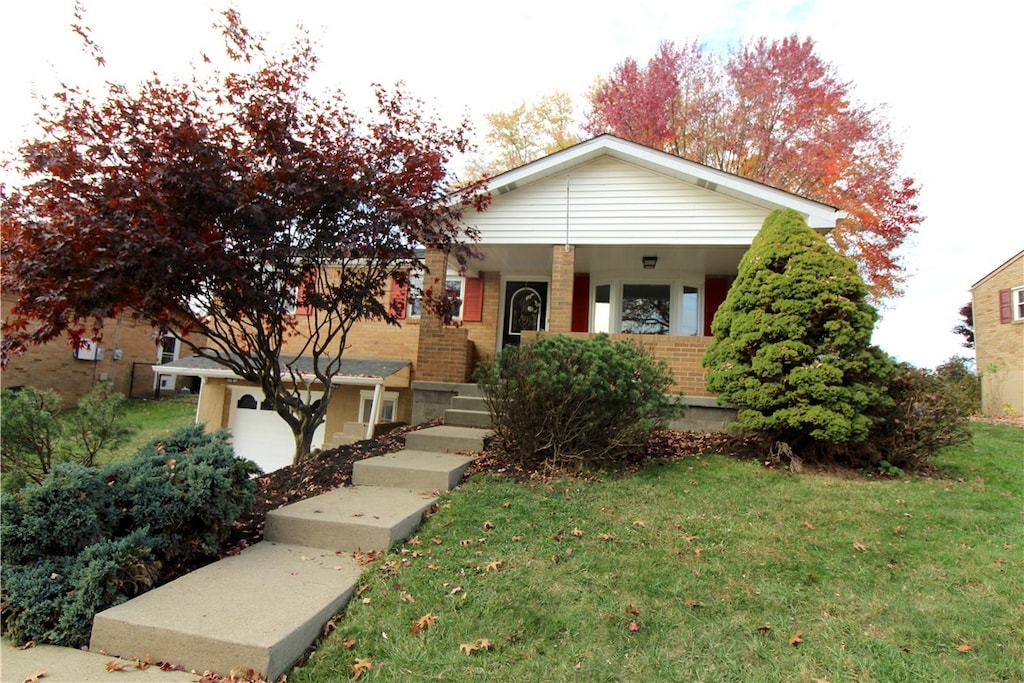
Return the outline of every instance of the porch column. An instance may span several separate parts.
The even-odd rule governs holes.
[[[549,331],[553,333],[568,333],[572,331],[572,313],[575,259],[575,245],[554,245],[552,249],[552,259],[551,288],[549,306]]]

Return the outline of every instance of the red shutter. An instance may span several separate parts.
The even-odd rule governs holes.
[[[395,314],[398,319],[405,319],[407,310],[408,293],[409,289],[408,285],[401,285],[392,278],[389,300],[389,306],[391,311]]]
[[[304,282],[297,288],[296,298],[295,315],[312,315],[312,307],[306,300],[307,288],[313,283],[309,282]],[[311,279],[312,276],[308,276],[307,279]]]
[[[1010,323],[1013,319],[1011,289],[1001,289],[999,292],[999,301],[1000,323]]]
[[[478,322],[482,320],[483,291],[484,278],[471,278],[467,277],[465,280],[465,285],[462,310],[462,320],[465,322]]]
[[[704,336],[712,336],[711,325],[715,314],[720,306],[726,299],[729,287],[729,282],[728,278],[721,277],[705,276],[704,299]]]
[[[589,332],[590,297],[590,279],[589,274],[576,274],[574,277],[572,307],[571,326],[571,332]]]

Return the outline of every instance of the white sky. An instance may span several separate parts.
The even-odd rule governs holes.
[[[953,355],[973,355],[951,331],[972,284],[1024,248],[1024,231],[1011,210],[1020,186],[1012,169],[1024,156],[1016,89],[1022,65],[1018,25],[1010,5],[992,0],[957,3],[893,0],[832,1],[828,0],[635,0],[612,4],[558,0],[519,0],[500,4],[468,0],[346,2],[342,0],[237,0],[249,29],[268,35],[271,43],[289,41],[300,22],[322,40],[320,78],[342,88],[354,106],[368,107],[374,81],[389,85],[399,80],[452,123],[468,112],[482,136],[484,113],[506,110],[559,88],[581,97],[593,81],[630,55],[645,63],[662,39],[683,43],[696,39],[722,52],[744,40],[764,35],[774,39],[794,34],[815,39],[818,54],[855,86],[855,98],[868,105],[886,105],[895,136],[904,145],[903,172],[921,183],[920,211],[926,218],[918,233],[901,251],[911,276],[904,297],[887,303],[873,340],[888,353],[922,367],[933,367]],[[0,11],[0,149],[11,150],[24,138],[35,107],[33,92],[51,93],[60,80],[76,84],[113,80],[138,80],[155,71],[164,76],[186,74],[201,50],[220,56],[220,38],[211,27],[217,0],[87,0],[86,21],[107,58],[107,69],[98,70],[71,29],[73,0],[9,0]]]

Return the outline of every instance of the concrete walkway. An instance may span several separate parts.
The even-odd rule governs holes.
[[[353,487],[339,489],[268,513],[265,540],[232,557],[227,557],[125,603],[99,613],[94,618],[90,652],[46,645],[19,651],[4,640],[0,665],[3,683],[21,683],[42,672],[41,683],[108,681],[194,681],[204,672],[256,671],[271,681],[288,671],[320,634],[326,621],[343,609],[354,592],[362,569],[353,553],[385,550],[414,532],[439,492],[455,487],[473,459],[456,452],[482,450],[486,429],[447,425],[410,433],[405,451],[356,462],[353,471]],[[136,658],[175,663],[187,671],[162,671],[154,665],[143,671],[134,665]],[[120,654],[123,670],[108,672],[108,662],[119,661],[105,652]]]

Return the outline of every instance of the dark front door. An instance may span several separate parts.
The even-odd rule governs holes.
[[[548,282],[507,281],[505,289],[505,299],[502,341],[502,345],[518,345],[521,340],[521,334],[525,331],[533,331],[545,329],[547,317]]]

